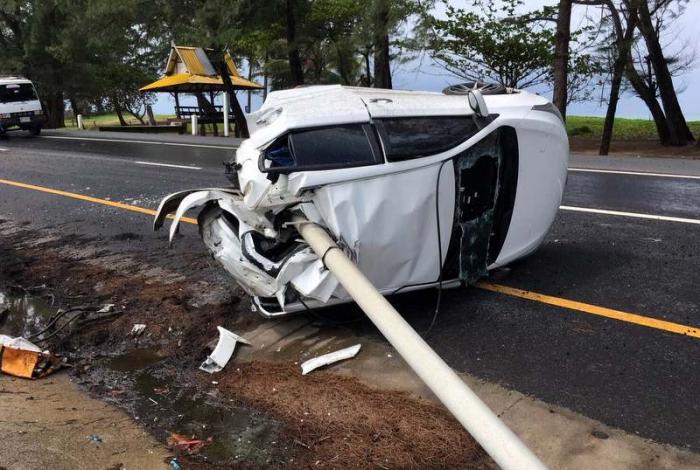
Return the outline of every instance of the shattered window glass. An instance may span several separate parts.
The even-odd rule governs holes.
[[[473,118],[469,116],[443,116],[439,117],[420,117],[381,119],[376,121],[378,126],[388,161],[401,161],[436,154],[450,149],[470,138],[479,130]]]

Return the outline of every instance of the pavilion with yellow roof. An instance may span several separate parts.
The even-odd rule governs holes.
[[[169,54],[165,69],[165,75],[160,79],[141,88],[140,92],[166,92],[173,93],[175,100],[175,111],[178,119],[186,118],[196,113],[201,124],[223,122],[223,107],[214,105],[214,97],[216,93],[223,92],[234,93],[238,90],[258,90],[263,89],[262,85],[246,79],[241,76],[229,52],[223,52],[223,62],[228,72],[228,80],[223,79],[214,64],[217,58],[213,56],[214,50],[197,47],[173,45]],[[197,96],[198,106],[180,106],[179,97],[180,92]],[[232,96],[230,101],[237,124],[240,118],[244,118],[237,100]],[[208,94],[209,100],[205,99]]]

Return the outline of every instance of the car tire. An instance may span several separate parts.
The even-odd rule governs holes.
[[[31,135],[34,136],[39,136],[41,132],[41,126],[35,126],[29,129]]]

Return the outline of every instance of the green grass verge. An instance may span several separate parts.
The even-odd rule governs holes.
[[[101,126],[120,126],[119,119],[115,113],[104,113],[100,114],[95,114],[83,117],[83,124],[85,129],[96,129]],[[159,124],[165,124],[170,119],[175,119],[176,115],[155,115],[156,122]],[[67,116],[64,122],[66,128],[72,129],[76,129],[76,124],[72,116]],[[123,116],[126,122],[130,125],[141,125],[140,121],[125,113]],[[207,135],[213,135],[213,124],[206,124],[205,126]],[[218,130],[221,136],[223,133],[223,125],[219,123]],[[188,125],[188,133],[190,132]]]
[[[613,134],[613,140],[652,140],[658,138],[653,120],[641,119],[616,118],[614,123]],[[604,118],[600,117],[578,116],[567,116],[567,121],[566,125],[569,136],[582,138],[599,139],[602,135]],[[689,121],[689,126],[694,135],[700,135],[700,121]]]
[[[114,113],[101,113],[103,114],[83,115],[83,124],[88,129],[96,128],[100,126],[119,126],[119,121],[117,115]],[[67,116],[64,122],[66,128],[76,128],[76,124],[72,116]],[[124,114],[124,118],[127,123],[131,125],[139,125],[140,123],[137,119],[127,114]],[[164,122],[168,119],[174,119],[176,115],[155,115],[156,121],[160,122]]]

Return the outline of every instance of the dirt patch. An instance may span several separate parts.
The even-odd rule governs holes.
[[[700,159],[700,146],[695,145],[691,145],[680,147],[662,146],[655,140],[641,140],[623,141],[612,141],[610,149],[610,154],[616,154],[630,156],[664,157],[675,158]],[[588,153],[597,155],[600,147],[600,140],[582,137],[570,137],[570,150],[573,152]]]
[[[414,399],[404,393],[372,389],[351,377],[343,377],[325,372],[302,376],[298,365],[284,363],[254,362],[242,366],[220,378],[219,386],[224,393],[273,415],[284,422],[296,445],[303,449],[297,456],[298,464],[344,468],[497,468],[471,437],[443,408],[430,402]]]
[[[202,438],[217,422],[222,433],[232,425],[221,417],[233,414],[231,403],[254,410],[259,416],[241,413],[242,419],[254,420],[240,424],[239,441],[250,431],[247,447],[231,446],[236,455],[227,454],[217,462],[198,457],[182,458],[183,467],[300,466],[406,468],[491,468],[494,464],[453,418],[441,407],[402,393],[377,390],[354,379],[323,372],[302,376],[294,364],[259,362],[229,365],[224,372],[213,377],[196,369],[206,355],[208,343],[217,337],[217,324],[238,331],[250,331],[263,321],[249,312],[247,304],[234,295],[225,301],[203,303],[201,292],[212,288],[192,267],[200,261],[182,259],[182,265],[191,267],[186,280],[143,262],[134,263],[100,245],[91,246],[90,240],[30,231],[13,223],[0,223],[0,266],[0,285],[12,285],[51,297],[52,304],[65,308],[77,303],[95,305],[114,304],[115,315],[98,323],[86,323],[50,345],[52,350],[65,353],[75,364],[74,372],[91,392],[125,408],[163,443],[169,431],[193,433],[195,423]],[[147,324],[145,332],[136,338],[129,334],[135,323]],[[235,439],[230,435],[214,435],[214,442]],[[275,450],[261,455],[260,449],[275,446]],[[175,404],[187,398],[184,411]],[[136,363],[135,371],[128,371],[130,363]]]

